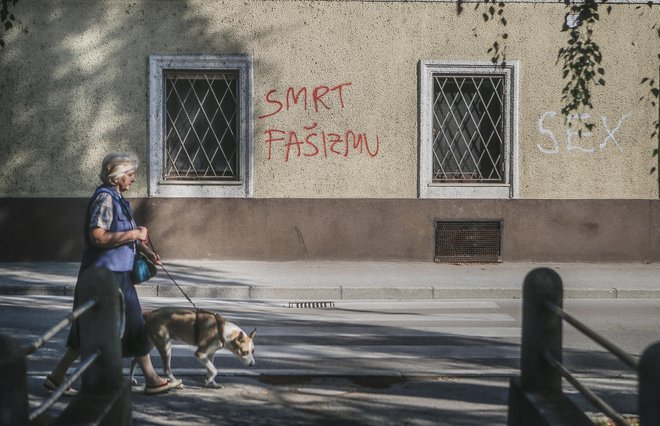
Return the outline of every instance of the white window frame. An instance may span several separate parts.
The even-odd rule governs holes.
[[[207,197],[211,198],[236,197],[240,198],[251,197],[253,192],[252,182],[253,158],[253,109],[252,105],[253,69],[252,59],[247,56],[181,55],[151,55],[149,59],[149,171],[148,194],[155,197]],[[225,71],[237,71],[239,99],[238,132],[239,136],[238,149],[239,173],[238,180],[229,182],[223,181],[177,181],[164,179],[165,140],[165,105],[164,101],[165,87],[164,70]]]
[[[429,60],[422,60],[419,64],[419,85],[420,89],[419,104],[419,161],[418,194],[419,198],[488,198],[501,199],[518,197],[518,93],[519,63],[515,61],[507,61],[505,65],[495,65],[490,62],[456,62]],[[504,125],[504,154],[503,158],[505,169],[505,183],[438,183],[432,181],[433,147],[432,127],[434,87],[433,76],[440,73],[473,74],[479,75],[490,74],[502,75],[504,79],[504,103],[503,107]]]

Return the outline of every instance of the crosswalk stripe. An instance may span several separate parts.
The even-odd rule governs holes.
[[[380,345],[336,346],[320,345],[306,345],[295,344],[282,346],[270,345],[263,345],[258,347],[258,357],[264,359],[285,359],[290,360],[303,359],[308,360],[313,358],[320,359],[335,359],[339,358],[352,359],[399,359],[444,358],[478,359],[485,358],[505,358],[509,359],[519,357],[519,347],[511,345],[443,345],[410,346]],[[173,345],[172,353],[173,357],[193,356],[194,348],[190,346],[178,345]],[[233,356],[229,351],[218,351],[216,356]]]
[[[305,368],[296,369],[286,368],[219,368],[216,382],[223,383],[223,377],[236,376],[251,376],[255,377],[262,376],[312,376],[319,377],[340,375],[363,376],[405,376],[409,377],[420,376],[432,376],[493,377],[510,377],[520,373],[519,368],[490,368],[486,370],[464,369],[441,366],[436,369],[417,372],[375,368],[358,371],[346,368],[334,368],[330,367],[324,370]],[[173,367],[174,374],[178,377],[187,376],[204,377],[207,373],[201,365],[197,368],[181,368]],[[42,371],[32,374],[44,376],[50,371]],[[142,377],[141,371],[137,369],[135,376]],[[125,368],[122,373],[127,377],[129,370]],[[188,385],[188,380],[184,378],[184,384]]]
[[[284,321],[289,322],[297,321],[310,323],[313,322],[326,322],[330,321],[338,323],[385,324],[416,322],[454,322],[467,321],[474,322],[478,321],[491,322],[501,321],[502,322],[515,322],[514,318],[507,314],[499,313],[481,313],[467,312],[463,313],[456,312],[452,313],[429,313],[411,314],[407,313],[397,314],[377,313],[373,314],[369,313],[355,315],[350,317],[343,313],[339,316],[334,317],[331,313],[327,313],[323,316],[311,314],[307,315],[295,314],[235,314],[227,315],[226,319],[236,323],[240,326],[241,324],[255,322],[271,322],[275,323]]]
[[[430,337],[453,336],[484,337],[521,337],[521,331],[520,327],[490,327],[486,326],[476,327],[451,327],[406,325],[404,329],[391,330],[386,333],[378,333],[370,327],[364,326],[344,326],[332,331],[305,326],[281,327],[257,325],[257,340],[262,337],[283,337],[292,336],[360,338],[366,338],[371,339],[381,337]]]
[[[287,302],[281,301],[267,304],[227,302],[199,299],[196,303],[222,315],[248,332],[257,327],[255,359],[257,363],[253,369],[243,368],[241,362],[228,350],[217,351],[215,364],[221,375],[353,375],[372,374],[393,375],[479,374],[494,374],[493,366],[505,375],[514,372],[520,358],[519,342],[521,331],[516,315],[504,309],[495,301],[479,300],[466,300],[390,302],[336,301],[333,309],[289,307]],[[195,347],[175,341],[172,350],[172,365],[176,375],[205,376],[205,368],[194,359]],[[155,365],[159,370],[162,364],[158,353],[154,348],[151,353]],[[165,306],[162,298],[146,304],[151,307]],[[51,359],[47,357],[36,361],[43,363]],[[485,360],[497,360],[491,364]]]
[[[458,299],[456,300],[422,300],[408,301],[348,300],[321,300],[325,302],[332,302],[335,310],[343,310],[356,309],[361,311],[365,309],[373,310],[375,309],[387,311],[401,310],[440,309],[499,309],[497,302],[485,300]],[[290,308],[288,303],[305,302],[298,300],[291,300],[290,302],[278,301],[262,302],[234,300],[230,301],[225,301],[209,298],[194,298],[197,306],[222,314],[224,310],[236,311],[238,306],[242,306],[246,312],[263,311],[286,308],[285,311],[296,312],[312,311],[314,309],[304,308]],[[191,307],[185,298],[166,298],[144,297],[140,300],[148,301],[150,305],[158,307],[163,306],[170,306]]]

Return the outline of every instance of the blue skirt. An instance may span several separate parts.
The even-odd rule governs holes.
[[[147,337],[144,325],[144,320],[140,303],[133,283],[130,278],[130,272],[114,272],[123,295],[125,311],[125,326],[124,333],[122,337],[122,353],[123,357],[138,357],[146,355],[150,352],[152,346]],[[80,338],[77,320],[73,322],[67,340],[67,346],[79,352],[80,348]],[[77,292],[74,292],[74,297],[73,306],[75,310],[78,307]]]

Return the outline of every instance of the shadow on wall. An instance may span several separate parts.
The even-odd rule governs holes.
[[[138,0],[129,2],[79,1],[61,2],[19,2],[15,11],[17,17],[30,31],[17,33],[0,52],[0,124],[0,170],[0,227],[4,241],[12,241],[11,248],[0,249],[1,260],[79,260],[82,249],[82,220],[87,199],[98,184],[98,169],[103,156],[111,151],[135,151],[142,163],[136,185],[127,196],[136,197],[146,194],[148,166],[148,58],[150,54],[210,53],[217,54],[245,54],[247,49],[230,24],[213,26],[210,21],[228,18],[220,7],[200,10],[204,5],[189,6],[186,2],[164,2],[156,0]],[[139,215],[149,216],[147,204]]]

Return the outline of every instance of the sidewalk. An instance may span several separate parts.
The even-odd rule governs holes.
[[[520,298],[523,281],[527,273],[536,267],[548,267],[557,271],[563,280],[565,297],[572,298],[660,298],[660,263],[649,264],[635,263],[570,263],[548,264],[534,263],[470,264],[452,265],[429,262],[333,261],[301,261],[279,262],[249,261],[208,261],[174,260],[165,262],[165,267],[190,297],[201,297],[248,300],[326,301],[341,300],[415,300],[481,298]],[[22,262],[18,263],[0,263],[0,295],[73,295],[79,263],[57,262]],[[181,293],[160,268],[158,276],[138,287],[139,296],[162,297],[182,297]]]

